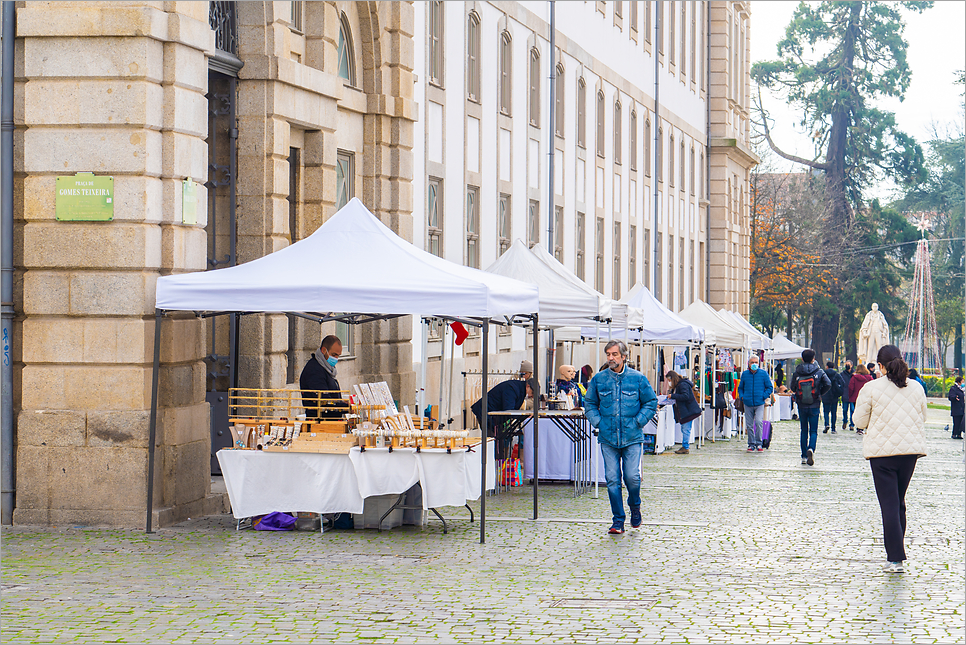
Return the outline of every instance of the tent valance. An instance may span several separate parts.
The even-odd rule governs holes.
[[[697,300],[680,312],[679,316],[687,322],[713,332],[716,338],[716,342],[719,347],[735,349],[741,349],[749,347],[750,343],[744,330],[725,318],[704,302]]]
[[[800,358],[802,353],[806,348],[799,345],[791,341],[784,334],[776,333],[773,338],[774,349],[772,357],[776,360],[783,360],[787,359]]]
[[[750,324],[742,315],[736,312],[721,308],[718,313],[726,316],[740,328],[744,330],[749,336],[751,340],[751,349],[760,350],[767,350],[772,348],[772,342],[770,338]]]

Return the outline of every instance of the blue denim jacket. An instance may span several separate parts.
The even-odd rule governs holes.
[[[655,416],[657,408],[657,398],[646,377],[626,364],[620,375],[609,369],[600,372],[594,376],[589,385],[584,400],[585,415],[592,426],[599,430],[598,442],[617,448],[624,448],[630,445],[643,442],[643,427]]]

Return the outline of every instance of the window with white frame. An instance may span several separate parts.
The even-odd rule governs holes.
[[[303,10],[304,2],[301,0],[293,0],[291,3],[291,26],[292,30],[299,33],[303,33]]]
[[[511,115],[511,99],[512,95],[511,80],[512,50],[512,41],[509,33],[505,31],[501,34],[500,49],[500,83],[499,88],[500,112],[506,115]]]
[[[535,47],[530,50],[529,87],[529,124],[538,128],[540,125],[540,88],[541,84],[540,69],[540,54],[538,49]]]
[[[579,211],[576,215],[576,274],[581,280],[585,280],[585,249],[586,243],[585,214]]]
[[[466,265],[473,268],[480,268],[480,245],[479,238],[480,234],[479,211],[479,187],[469,186],[468,185],[466,195]]]
[[[696,77],[696,38],[697,34],[696,27],[696,22],[697,4],[695,0],[691,0],[690,19],[690,57],[689,61],[690,65],[690,76],[693,81]]]
[[[623,14],[623,2],[620,0],[616,0],[614,3],[614,13],[616,18],[622,18]]]
[[[565,96],[566,80],[564,68],[562,64],[557,64],[555,68],[555,134],[560,137],[564,137],[565,123]]]
[[[345,80],[351,85],[355,86],[355,68],[354,55],[350,27],[346,16],[343,12],[341,16],[337,55],[338,61],[338,75]]]
[[[612,287],[612,297],[616,300],[620,299],[621,295],[621,248],[622,244],[621,233],[621,222],[615,222],[613,226],[613,264]]]
[[[638,0],[629,0],[629,17],[630,27],[635,33],[639,31],[638,20]]]
[[[668,183],[669,187],[674,187],[675,183],[675,168],[674,164],[675,146],[674,136],[673,132],[669,136],[669,147],[668,170]]]
[[[682,192],[686,192],[686,187],[685,183],[686,179],[686,148],[683,134],[680,146],[680,187]]]
[[[429,3],[429,44],[430,48],[429,73],[429,82],[438,86],[443,86],[444,61],[443,20],[443,1],[434,0]]]
[[[675,0],[670,0],[668,11],[668,49],[671,66],[676,63],[676,37],[675,4]]]
[[[686,69],[686,55],[687,41],[686,32],[688,23],[687,20],[687,2],[681,0],[680,27],[681,36],[680,41],[680,68],[683,76]]]
[[[696,193],[695,188],[695,182],[696,178],[695,173],[695,150],[693,145],[690,150],[690,167],[689,178],[690,192],[691,196],[695,196]]]
[[[540,228],[539,201],[530,199],[528,208],[527,235],[527,245],[531,248],[540,242]]]
[[[584,78],[578,79],[577,100],[577,145],[582,148],[586,148],[586,84]]]
[[[428,182],[427,193],[427,251],[439,257],[443,256],[443,226],[442,203],[442,179],[430,177]]]
[[[605,99],[603,91],[598,91],[597,98],[597,156],[603,158],[605,155]]]
[[[336,202],[335,206],[337,211],[346,205],[354,196],[354,154],[350,152],[340,150],[337,151],[336,176],[337,189],[336,194]]]
[[[601,293],[604,288],[604,218],[599,217],[596,219],[595,242],[595,289]]]
[[[651,285],[650,263],[650,259],[652,251],[650,244],[651,237],[649,228],[644,230],[643,245],[643,260],[644,258],[643,267],[644,286],[650,289]]]
[[[645,0],[645,15],[644,34],[645,42],[649,44],[651,43],[653,27],[652,22],[652,6],[653,2],[649,0]]]
[[[633,108],[630,115],[629,132],[630,162],[630,167],[632,171],[637,171],[637,129],[637,112]]]
[[[622,163],[622,146],[623,142],[622,133],[622,107],[621,102],[617,99],[614,106],[614,162],[619,165]]]
[[[679,240],[678,259],[678,283],[679,288],[678,293],[678,308],[681,309],[684,307],[685,281],[685,261],[684,257],[685,245],[685,238],[681,237]]]
[[[655,296],[658,300],[663,302],[663,237],[661,232],[656,232],[656,243],[655,282],[653,292]]]
[[[644,131],[644,163],[645,175],[650,178],[651,174],[651,158],[652,146],[651,139],[652,141],[651,123],[649,118],[646,117]]]
[[[499,247],[499,255],[502,255],[510,246],[512,241],[511,234],[511,215],[510,206],[511,202],[510,195],[506,194],[500,194],[499,200],[498,217]]]
[[[657,148],[656,152],[655,165],[656,166],[655,171],[657,180],[659,183],[663,182],[663,127],[658,125],[658,132],[656,140]]]
[[[629,276],[628,283],[629,289],[636,285],[638,279],[637,270],[637,227],[632,225],[628,228],[629,238],[628,267]]]
[[[693,240],[689,240],[689,267],[688,280],[689,284],[693,285],[695,274],[695,256],[694,258],[695,246]],[[693,288],[690,290],[689,299],[691,303],[695,300]],[[682,301],[682,307],[685,305]]]
[[[562,206],[555,206],[554,221],[554,248],[553,255],[558,262],[564,263],[564,244],[563,225],[564,215]]]
[[[467,96],[471,101],[480,102],[481,70],[481,33],[480,17],[474,12],[470,12],[467,19]]]

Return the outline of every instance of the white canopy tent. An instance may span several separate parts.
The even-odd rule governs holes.
[[[774,348],[772,356],[775,360],[783,360],[796,358],[800,358],[802,352],[807,348],[798,345],[787,338],[784,334],[776,333],[773,338]]]
[[[708,332],[713,332],[715,336],[715,342],[720,347],[734,349],[744,349],[750,347],[750,342],[744,330],[728,319],[721,315],[703,301],[696,300],[678,314],[681,318],[695,326],[704,328]]]
[[[336,320],[358,323],[407,315],[433,316],[458,320],[482,328],[483,416],[487,411],[488,330],[491,319],[513,323],[526,319],[538,327],[539,291],[536,286],[449,262],[413,246],[384,225],[356,197],[308,237],[285,248],[245,264],[216,270],[162,277],[157,281],[154,365],[150,429],[147,528],[151,532],[154,456],[157,419],[161,318],[168,311],[192,311],[199,315],[254,313],[294,313],[317,321]],[[481,511],[481,542],[485,541],[486,432],[483,436]],[[536,359],[539,344],[535,339],[533,351]],[[536,515],[536,484],[534,490]]]
[[[772,349],[773,344],[770,338],[766,335],[752,326],[743,316],[736,312],[721,308],[718,313],[726,316],[749,335],[751,342],[751,349],[760,350],[768,350]]]
[[[517,239],[499,259],[484,271],[487,273],[522,281],[539,287],[539,314],[541,327],[552,328],[584,324],[596,320],[605,320],[611,316],[611,301],[581,282],[573,282],[545,262],[522,241]]]

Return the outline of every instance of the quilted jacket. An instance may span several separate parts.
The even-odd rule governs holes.
[[[863,439],[863,456],[867,459],[878,457],[915,454],[926,456],[924,430],[927,411],[927,400],[923,390],[913,379],[907,379],[907,387],[899,388],[885,376],[866,383],[858,394],[853,420],[856,427],[865,428],[867,432]]]

